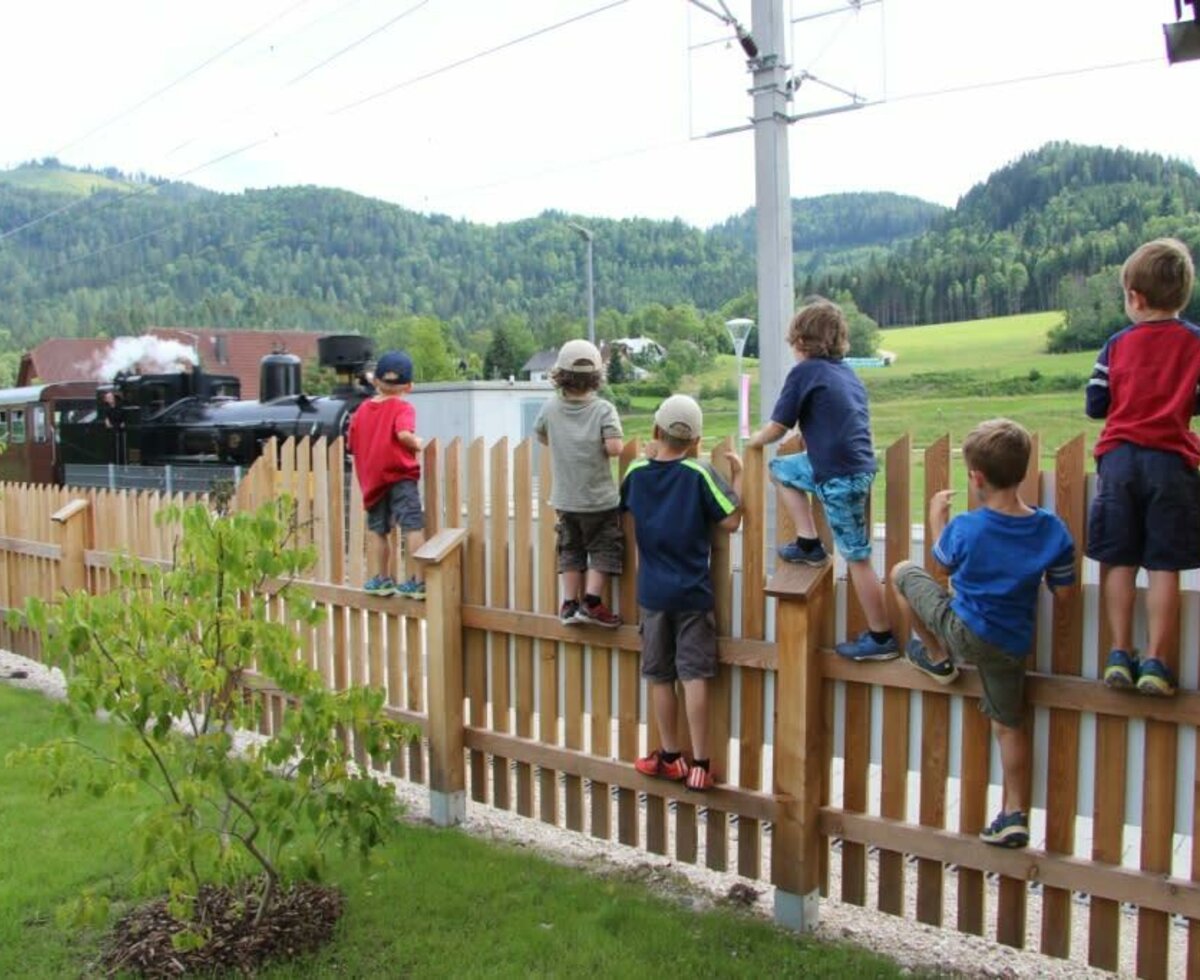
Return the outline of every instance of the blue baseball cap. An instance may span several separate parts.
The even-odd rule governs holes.
[[[406,384],[412,382],[413,372],[413,362],[409,355],[402,351],[388,351],[378,359],[374,374],[375,378],[380,381],[393,384]]]

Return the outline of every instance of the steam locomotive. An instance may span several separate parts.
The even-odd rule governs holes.
[[[335,371],[337,380],[331,395],[309,396],[301,391],[301,360],[293,354],[268,354],[260,363],[260,401],[241,400],[238,377],[194,370],[160,374],[118,374],[111,383],[75,381],[0,390],[0,437],[7,444],[0,456],[0,480],[94,486],[130,486],[176,490],[203,490],[219,479],[237,479],[239,471],[256,461],[270,438],[317,437],[335,438],[345,433],[352,412],[374,392],[364,372],[372,356],[371,340],[355,335],[334,335],[318,338],[318,364]]]

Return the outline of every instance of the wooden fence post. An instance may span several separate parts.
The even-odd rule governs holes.
[[[464,821],[466,801],[464,753],[464,695],[462,608],[462,546],[468,536],[465,529],[453,528],[439,532],[428,540],[413,556],[425,566],[428,700],[430,818],[436,826],[452,826]]]
[[[68,593],[87,589],[87,577],[85,561],[85,550],[93,544],[88,533],[89,526],[90,502],[85,499],[74,499],[52,515],[51,520],[57,526],[61,552],[58,587]]]
[[[774,789],[779,805],[779,817],[773,829],[771,875],[775,887],[774,916],[778,924],[799,931],[810,931],[818,925],[822,843],[818,825],[822,787],[827,774],[822,772],[823,755],[822,682],[820,647],[824,617],[832,614],[833,583],[831,562],[820,568],[781,564],[767,586],[766,593],[777,598],[777,626],[778,666],[775,695]]]

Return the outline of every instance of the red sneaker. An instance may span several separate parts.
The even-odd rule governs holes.
[[[590,607],[585,603],[580,604],[574,619],[576,623],[596,625],[606,628],[616,628],[622,625],[621,617],[609,610],[605,604],[602,602]]]
[[[715,786],[715,781],[710,771],[699,766],[694,766],[689,769],[686,779],[686,788],[690,790],[699,791],[706,791],[711,789]]]
[[[675,781],[683,781],[689,777],[689,767],[682,755],[670,763],[662,760],[662,750],[656,750],[646,757],[640,758],[635,761],[635,769],[643,775]]]

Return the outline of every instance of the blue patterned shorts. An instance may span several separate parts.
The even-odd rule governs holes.
[[[866,518],[867,504],[875,473],[866,473],[834,477],[817,484],[807,452],[776,457],[769,464],[770,475],[779,483],[800,491],[814,493],[823,505],[838,551],[848,562],[869,559],[871,554],[871,537]]]

